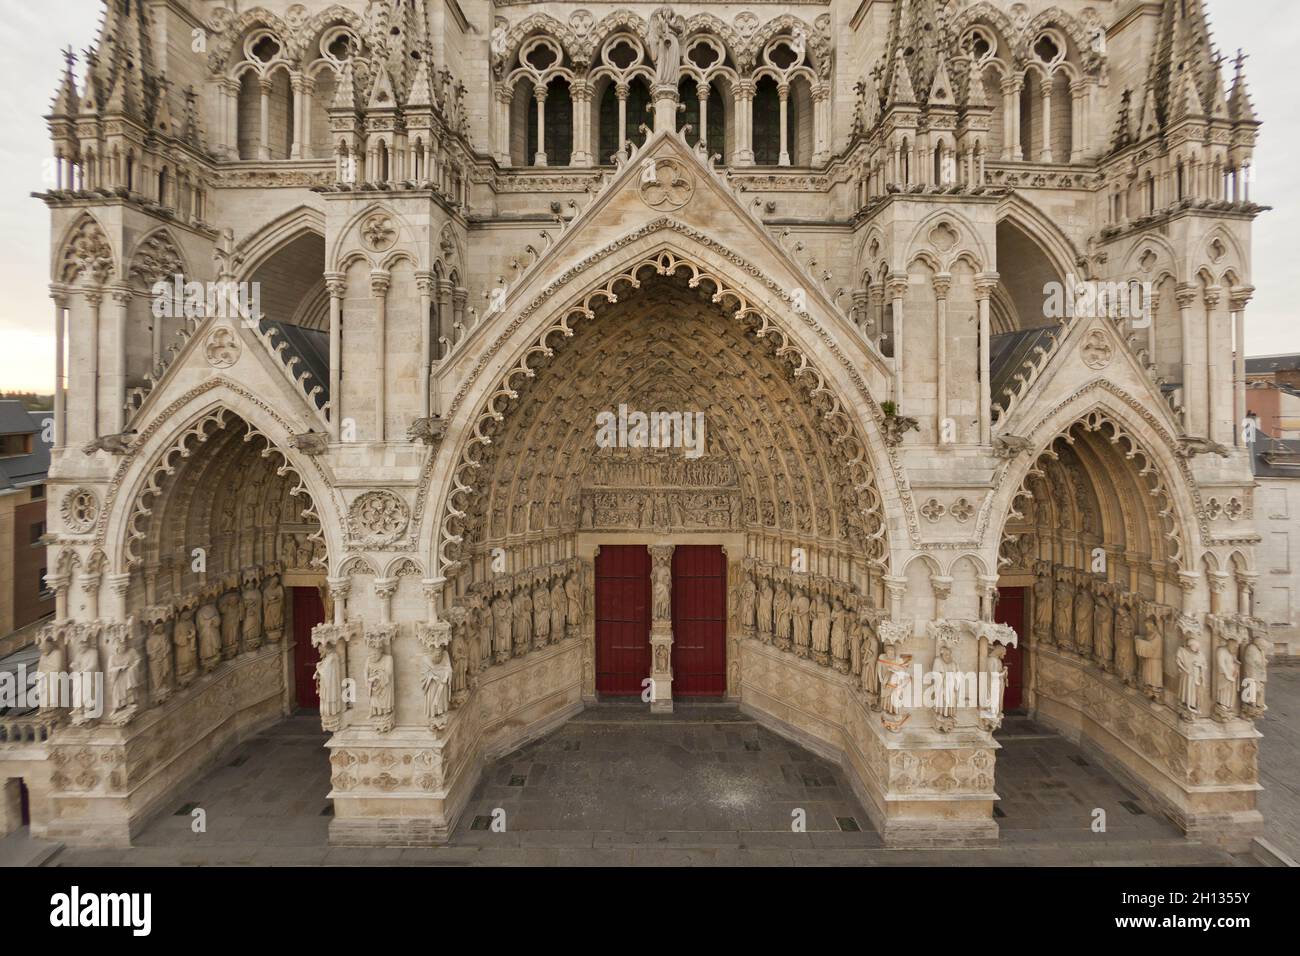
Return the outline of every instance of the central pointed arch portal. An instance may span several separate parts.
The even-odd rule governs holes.
[[[500,338],[478,342],[467,375],[448,375],[461,389],[444,401],[448,432],[426,475],[416,509],[439,593],[435,605],[469,653],[474,706],[455,709],[443,736],[444,797],[432,815],[453,826],[484,761],[550,729],[614,687],[601,679],[619,666],[608,658],[617,640],[599,641],[604,625],[617,625],[642,651],[634,664],[660,710],[686,687],[710,687],[708,670],[722,666],[718,690],[775,730],[844,764],[869,815],[889,842],[994,840],[991,740],[978,731],[951,736],[941,747],[960,785],[933,785],[915,772],[931,742],[885,734],[862,693],[861,659],[885,611],[891,548],[889,510],[912,507],[901,470],[882,437],[879,409],[866,382],[878,370],[809,317],[771,307],[782,295],[759,271],[718,265],[720,247],[681,241],[686,228],[667,221],[647,233],[580,296],[543,317],[531,315],[550,290],[512,320],[510,308],[496,323]],[[641,447],[620,429],[612,448],[597,439],[602,415],[631,424],[634,411],[668,415],[667,447]],[[382,808],[335,793],[334,842],[363,842]],[[598,579],[602,555],[643,548],[641,559],[621,562],[643,578],[621,594],[638,607],[617,607]],[[696,644],[686,656],[678,638],[689,628]]]

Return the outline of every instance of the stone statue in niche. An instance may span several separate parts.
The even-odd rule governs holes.
[[[227,585],[229,589],[221,597],[218,603],[221,619],[221,651],[223,660],[231,660],[239,654],[239,637],[242,626],[242,599],[240,593],[232,583]]]
[[[1238,686],[1240,678],[1240,667],[1238,659],[1238,642],[1234,637],[1220,643],[1215,653],[1214,695],[1215,699],[1214,716],[1216,720],[1224,721],[1236,716]]]
[[[756,609],[757,591],[752,572],[747,569],[743,574],[740,589],[740,620],[741,628],[745,635],[750,637],[754,636],[756,629]]]
[[[514,657],[522,657],[529,653],[533,644],[532,624],[533,618],[532,598],[526,581],[524,581],[513,597],[511,603],[514,615],[514,621],[512,635]]]
[[[882,716],[882,724],[892,732],[897,732],[910,716],[902,713],[902,702],[910,676],[911,655],[901,653],[901,644],[884,643],[877,664],[880,689],[880,709]]]
[[[1092,588],[1087,578],[1082,573],[1076,587],[1074,609],[1074,638],[1075,652],[1087,658],[1092,654],[1094,606]]]
[[[129,619],[125,624],[109,625],[107,636],[108,646],[107,672],[111,684],[113,704],[109,722],[119,726],[128,723],[139,709],[140,653],[133,641],[134,624]]]
[[[1062,650],[1069,651],[1073,650],[1073,623],[1072,619],[1074,600],[1073,588],[1068,580],[1063,575],[1057,582],[1054,599],[1054,636],[1055,642]]]
[[[1127,599],[1124,595],[1120,595],[1116,604],[1114,624],[1115,652],[1115,672],[1129,687],[1136,686],[1135,632],[1132,612]]]
[[[1113,608],[1111,603],[1110,586],[1102,583],[1096,590],[1094,613],[1094,655],[1103,671],[1110,673],[1113,669],[1114,642],[1113,637]]]
[[[466,635],[466,623],[468,615],[464,608],[455,607],[448,609],[447,616],[451,633],[449,650],[451,673],[451,696],[452,706],[460,706],[468,697],[471,687],[471,673],[476,659]]]
[[[145,609],[143,617],[147,630],[146,647],[149,669],[149,686],[151,703],[160,704],[170,698],[173,690],[173,648],[171,634],[172,608],[161,605]]]
[[[954,658],[951,645],[941,642],[932,669],[934,673],[935,692],[934,719],[936,729],[944,733],[951,731],[956,725],[956,713],[961,671]]]
[[[984,710],[980,714],[981,725],[985,730],[992,731],[1000,728],[1003,718],[1005,693],[1007,681],[1007,669],[1004,662],[1007,647],[998,643],[992,643],[988,649],[986,661],[988,696]]]
[[[496,663],[503,663],[510,659],[512,653],[511,638],[513,612],[509,595],[505,590],[500,590],[492,602],[491,607],[494,634],[493,641]]]
[[[76,624],[70,642],[73,648],[72,657],[73,670],[83,674],[100,674],[100,664],[97,627],[86,624]],[[102,708],[102,701],[83,691],[81,695],[74,698],[70,716],[73,726],[80,726],[91,723],[96,719],[96,711]],[[170,670],[166,675],[170,694]],[[170,640],[164,631],[164,635],[167,639],[167,646],[170,651]],[[161,698],[153,698],[156,703],[165,700],[165,696]]]
[[[258,585],[259,579],[257,571],[249,569],[243,573],[242,610],[242,641],[244,650],[256,650],[261,646],[263,633],[262,628],[262,594]]]
[[[863,636],[861,642],[860,684],[866,693],[873,711],[880,711],[881,684],[880,679],[879,660],[881,653],[881,646],[878,636],[868,620],[863,614],[860,618]]]
[[[369,697],[369,713],[377,732],[386,733],[394,727],[394,668],[393,659],[383,635],[379,633],[367,634],[369,655],[365,668],[365,675]]]
[[[199,608],[196,615],[196,622],[198,633],[198,646],[200,666],[203,673],[209,673],[220,663],[222,654],[221,633],[221,615],[214,600],[215,594],[210,589],[203,594],[204,601]]]
[[[811,634],[811,602],[804,588],[795,587],[791,605],[794,650],[797,657],[802,658],[807,658],[810,652]]]
[[[535,647],[543,647],[551,642],[551,594],[544,578],[539,578],[532,592],[532,601],[534,616],[533,630]]]
[[[1034,585],[1034,630],[1036,640],[1046,644],[1052,644],[1052,624],[1053,620],[1052,597],[1052,585],[1050,577],[1045,574],[1039,574]]]
[[[792,647],[793,627],[793,620],[791,592],[784,583],[777,583],[774,601],[775,627],[775,645],[782,650],[788,650]]]
[[[73,626],[67,622],[49,624],[42,627],[38,634],[37,642],[40,653],[37,669],[42,690],[41,711],[56,709],[52,706],[56,699],[52,687],[52,682],[58,680],[57,676],[68,669],[66,665],[67,655],[66,639]]]
[[[672,612],[672,578],[671,569],[666,562],[656,562],[652,571],[652,619],[658,621],[666,621],[671,620]]]
[[[773,624],[774,590],[771,580],[764,577],[758,590],[757,615],[757,628],[760,641],[765,644],[771,644],[773,639]]]
[[[426,720],[431,728],[437,730],[443,729],[455,695],[456,669],[453,650],[453,661],[448,661],[447,644],[435,640],[422,664],[421,673],[421,688],[424,695],[424,711]]]
[[[842,602],[836,599],[831,614],[831,635],[830,639],[831,653],[836,671],[842,674],[850,674],[852,654],[849,647],[852,642],[852,614]]]
[[[1267,709],[1265,698],[1267,678],[1268,657],[1271,650],[1270,643],[1258,632],[1242,649],[1241,658],[1241,699],[1243,716],[1254,718],[1261,716]]]
[[[580,569],[576,568],[566,577],[564,588],[567,601],[567,628],[570,636],[578,636],[581,632],[581,627],[583,620],[583,590]]]
[[[271,572],[262,590],[264,630],[267,642],[277,643],[282,639],[284,628],[284,591],[278,573]]]
[[[550,628],[551,640],[557,643],[564,640],[566,635],[567,613],[567,600],[564,590],[562,577],[557,576],[552,583],[549,597],[551,618]]]
[[[1176,665],[1179,676],[1179,709],[1185,719],[1192,719],[1200,714],[1201,689],[1204,684],[1204,663],[1200,656],[1200,643],[1193,637],[1187,636],[1176,654]]]
[[[313,642],[319,649],[319,659],[314,672],[323,730],[332,731],[338,730],[345,707],[343,696],[344,667],[341,652],[341,641],[320,639],[333,631],[333,625],[319,625],[314,629]]]
[[[175,670],[178,687],[182,689],[190,686],[197,673],[197,629],[194,619],[195,606],[194,598],[187,598],[182,601],[178,617],[173,628],[173,642],[175,650]]]
[[[1163,638],[1158,619],[1147,617],[1147,634],[1134,639],[1134,651],[1140,662],[1140,674],[1143,692],[1152,700],[1161,700],[1164,682],[1163,671]]]
[[[831,613],[830,606],[823,593],[818,595],[812,606],[811,627],[812,652],[815,662],[823,666],[828,666],[830,662],[830,645]]]

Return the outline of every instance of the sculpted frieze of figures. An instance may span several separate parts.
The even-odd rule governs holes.
[[[1053,648],[1067,657],[1083,661],[1154,703],[1172,708],[1185,721],[1209,717],[1221,722],[1237,718],[1255,719],[1266,710],[1267,660],[1270,649],[1266,624],[1245,614],[1188,614],[1133,593],[1094,574],[1041,561],[1036,565],[1033,591],[1032,634],[1036,645]],[[1166,675],[1166,641],[1171,642],[1172,673]]]
[[[284,629],[284,593],[276,563],[263,568],[245,568],[241,576],[229,575],[165,602],[147,606],[123,621],[57,621],[43,627],[38,637],[38,672],[52,674],[102,675],[105,701],[82,698],[83,706],[48,708],[67,711],[73,725],[88,725],[102,719],[115,726],[125,726],[149,707],[162,704],[186,691],[225,662],[261,646],[263,640],[280,642]]]

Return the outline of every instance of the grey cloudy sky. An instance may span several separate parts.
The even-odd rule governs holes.
[[[49,257],[49,217],[45,206],[29,194],[42,188],[50,150],[43,117],[51,101],[62,65],[60,50],[69,45],[79,52],[92,41],[100,18],[102,0],[0,0],[0,40],[6,53],[0,60],[0,88],[7,92],[0,109],[0,279],[0,389],[51,390],[53,377],[53,307],[48,295]],[[1208,0],[1217,47],[1226,54],[1243,47],[1250,56],[1246,66],[1257,112],[1265,124],[1257,151],[1254,199],[1275,208],[1258,219],[1254,232],[1253,282],[1258,290],[1247,312],[1249,355],[1300,351],[1300,326],[1288,289],[1300,289],[1300,177],[1288,163],[1300,144],[1295,62],[1300,50],[1300,4],[1292,0]]]

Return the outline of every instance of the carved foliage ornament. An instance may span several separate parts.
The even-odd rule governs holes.
[[[362,224],[360,230],[361,237],[367,248],[379,252],[387,250],[396,242],[397,232],[396,228],[391,217],[383,213],[375,213],[367,218]]]

